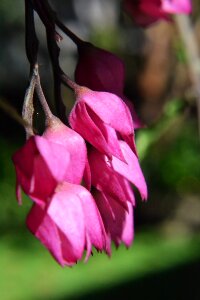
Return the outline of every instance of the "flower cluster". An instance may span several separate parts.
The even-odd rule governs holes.
[[[109,256],[111,252],[111,240],[118,246],[122,242],[128,247],[133,241],[133,209],[135,205],[135,198],[131,184],[135,185],[143,200],[147,199],[147,187],[139,163],[134,138],[134,126],[130,112],[124,101],[114,94],[106,92],[93,91],[88,88],[75,84],[76,102],[69,116],[70,128],[65,125],[56,117],[52,115],[48,120],[46,129],[42,136],[36,135],[30,136],[24,146],[13,155],[13,161],[15,166],[17,179],[17,200],[21,203],[21,189],[31,198],[34,203],[32,208],[27,217],[27,225],[29,229],[51,253],[62,266],[66,265],[71,266],[82,258],[84,252],[86,249],[86,261],[90,255],[94,246],[99,251],[105,251]]]
[[[136,202],[133,188],[137,189],[142,199],[147,200],[147,186],[140,166],[135,143],[134,130],[143,126],[136,114],[132,103],[124,94],[125,71],[123,62],[115,55],[80,39],[59,21],[47,1],[34,0],[26,2],[26,49],[31,68],[33,74],[24,100],[23,116],[27,137],[26,144],[13,155],[13,160],[15,167],[17,180],[16,193],[19,204],[22,204],[21,189],[29,196],[33,203],[32,207],[27,217],[27,227],[32,233],[50,252],[59,264],[63,266],[71,266],[81,259],[86,251],[85,261],[92,254],[93,247],[110,255],[112,240],[117,247],[123,242],[128,248],[133,240],[134,234],[133,215]],[[68,119],[69,128],[51,113],[43,93],[39,77],[37,58],[38,54],[38,40],[36,35],[34,19],[34,10],[38,15],[46,29],[49,53],[53,68],[57,107],[61,106],[61,93],[60,86],[63,81],[73,89],[76,100]],[[145,26],[160,19],[169,19],[169,13],[188,13],[192,10],[190,0],[136,0],[124,0],[124,6],[131,15],[137,24]],[[56,25],[76,43],[79,56],[75,72],[75,82],[69,79],[62,70],[59,63],[59,54],[60,50],[58,44],[61,40],[61,36],[55,31]],[[42,135],[34,134],[32,123],[33,115],[33,98],[35,89],[44,111],[46,118],[46,127]]]
[[[138,1],[132,0],[124,0],[124,5],[125,9],[130,15],[133,19],[135,23],[141,26],[148,26],[148,25],[157,21],[161,19],[168,20],[170,19],[170,14],[187,14],[191,13],[192,7],[191,0],[136,0]]]

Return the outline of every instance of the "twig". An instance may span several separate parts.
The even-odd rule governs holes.
[[[43,8],[51,21],[52,21],[74,42],[77,46],[82,43],[84,43],[84,41],[82,40],[70,30],[61,22],[57,16],[56,12],[52,9],[48,1],[49,0],[45,0],[41,2],[43,3],[42,4]]]
[[[4,100],[0,99],[0,109],[1,109],[13,119],[18,123],[24,127],[30,128],[30,124],[25,120],[24,120],[14,107],[9,104]]]
[[[48,122],[53,116],[53,115],[50,109],[43,92],[41,85],[40,78],[38,70],[37,69],[36,78],[36,91],[40,102],[42,106],[45,113],[45,114],[47,121]]]
[[[190,19],[190,17],[186,15],[176,15],[175,19],[180,32],[181,37],[185,45],[185,49],[188,61],[188,64],[192,82],[193,86],[196,95],[197,109],[198,119],[198,123],[199,137],[200,135],[200,60],[198,47],[197,42],[192,26]]]
[[[57,44],[57,41],[59,41],[61,37],[59,39],[55,28],[55,24],[53,11],[51,11],[49,5],[45,2],[47,1],[42,1],[34,0],[34,6],[40,18],[45,26],[46,30],[47,40],[48,49],[51,61],[53,71],[54,83],[54,88],[55,102],[56,110],[63,122],[66,123],[65,109],[62,98],[61,91],[61,80],[59,74],[64,71],[62,71],[59,64],[59,59],[60,49]]]
[[[34,111],[33,102],[33,98],[36,82],[36,75],[37,77],[36,71],[37,70],[33,69],[33,73],[31,78],[29,86],[27,89],[25,94],[23,106],[22,113],[23,120],[29,125],[27,126],[25,125],[26,134],[27,140],[30,136],[34,135],[33,126],[33,115]]]

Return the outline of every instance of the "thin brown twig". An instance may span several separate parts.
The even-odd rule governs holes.
[[[26,121],[29,126],[25,126],[27,140],[30,136],[34,135],[33,126],[33,119],[34,109],[33,102],[33,98],[36,82],[36,75],[37,77],[36,70],[37,72],[36,67],[33,69],[33,73],[31,78],[30,83],[27,89],[25,94],[22,112],[22,118]]]
[[[46,100],[46,99],[41,86],[40,78],[38,70],[37,69],[36,80],[36,92],[38,96],[38,98],[43,108],[46,118],[47,118],[47,123],[53,116],[53,115]]]
[[[185,50],[186,52],[189,69],[193,86],[194,91],[196,95],[197,109],[198,119],[198,123],[199,137],[200,135],[200,61],[198,45],[190,19],[190,17],[186,15],[176,15],[176,22],[182,39],[185,46]]]

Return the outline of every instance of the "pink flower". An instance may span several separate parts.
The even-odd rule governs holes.
[[[78,52],[79,54],[78,61],[75,72],[75,79],[78,84],[89,88],[95,91],[102,91],[111,93],[115,94],[121,98],[127,104],[127,100],[131,109],[132,116],[133,118],[134,128],[139,128],[143,126],[136,113],[133,106],[132,102],[125,97],[124,94],[125,69],[123,61],[117,56],[110,52],[96,47],[90,43],[83,42],[78,45]],[[86,74],[86,69],[87,71],[87,77]]]
[[[89,176],[85,176],[86,185],[89,186],[91,185],[101,192],[111,197],[120,203],[123,207],[127,208],[127,201],[135,205],[135,198],[131,187],[130,182],[139,190],[142,199],[147,200],[147,188],[146,183],[139,164],[137,156],[133,153],[129,146],[124,142],[120,140],[120,146],[124,157],[126,162],[124,162],[113,156],[111,160],[109,158],[93,148],[90,149],[88,155],[88,159],[90,170]]]
[[[90,257],[93,245],[99,252],[106,248],[105,231],[102,220],[93,198],[89,192],[84,187],[64,182],[58,185],[54,193],[50,198],[48,203],[43,208],[37,204],[34,204],[27,218],[27,225],[29,229],[51,253],[61,266],[67,265],[71,266],[81,259],[85,250],[87,251],[86,256],[86,260]]]
[[[106,232],[107,236],[107,251],[110,255],[111,251],[111,241],[114,241],[115,245],[119,246],[122,241],[127,247],[131,246],[134,236],[133,213],[133,207],[131,203],[127,203],[127,210],[122,206],[111,197],[99,191],[95,191],[93,194],[97,205],[102,217]]]
[[[121,96],[123,94],[125,74],[125,70],[124,65],[122,60],[112,53],[94,46],[90,43],[84,42],[78,46],[78,54],[79,52],[78,62],[75,71],[75,79],[78,84],[82,86],[85,86],[95,91],[104,91],[119,95]]]
[[[162,7],[163,11],[164,11],[171,14],[177,14],[181,13],[188,14],[192,12],[192,7],[191,0],[162,0]]]
[[[187,14],[191,12],[191,1],[189,0],[137,0],[139,1],[131,0],[124,0],[124,5],[125,9],[131,16],[137,25],[146,26],[157,21],[161,19],[168,20],[170,19],[169,13],[176,14],[183,13]]]
[[[76,91],[76,102],[69,116],[69,122],[72,128],[76,131],[87,141],[101,152],[111,157],[112,155],[124,161],[124,158],[119,143],[118,136],[121,136],[130,146],[135,152],[134,131],[133,123],[129,109],[119,97],[113,94],[105,92],[96,92],[84,87],[79,87]]]
[[[13,161],[15,166],[17,178],[17,199],[21,203],[20,188],[35,201],[41,204],[46,201],[53,192],[58,183],[64,181],[71,183],[79,184],[82,179],[86,161],[86,147],[84,141],[79,134],[66,126],[58,119],[54,117],[42,137],[37,135],[30,137],[26,144],[13,155]]]

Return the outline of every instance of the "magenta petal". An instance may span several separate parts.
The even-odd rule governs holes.
[[[185,13],[183,14],[188,14],[192,12],[192,5],[191,0],[162,0],[162,10],[168,13],[174,14]]]
[[[133,241],[134,237],[134,218],[133,205],[132,207],[131,203],[127,203],[128,205],[128,214],[126,211],[125,218],[124,226],[121,238],[124,243],[127,247],[130,247]]]
[[[62,145],[49,141],[45,138],[44,137],[36,136],[35,139],[36,144],[39,151],[49,169],[51,173],[58,182],[64,180],[65,174],[70,162],[70,155]]]
[[[86,188],[90,191],[91,189],[91,173],[90,166],[88,160],[88,159],[87,157],[85,168],[83,177]]]
[[[142,26],[146,26],[157,21],[161,19],[164,19],[169,20],[168,14],[164,11],[161,8],[161,0],[140,0],[136,2],[137,1],[131,0],[123,0],[125,9],[130,15],[133,19],[135,23]]]
[[[94,200],[91,194],[85,189],[81,188],[82,192],[79,197],[81,197],[81,200],[83,207],[85,217],[85,221],[86,231],[89,239],[92,245],[97,249],[101,251],[104,249],[105,243],[105,231],[103,223],[100,215]]]
[[[60,230],[67,238],[73,250],[76,255],[77,259],[81,258],[83,253],[85,241],[85,232],[84,217],[84,213],[80,201],[79,197],[71,188],[71,184],[66,183],[60,185],[57,189],[51,200],[51,201],[47,210],[48,215],[50,216],[52,220],[57,226]]]
[[[120,141],[122,151],[127,162],[127,164],[118,159],[114,157],[113,156],[112,163],[113,169],[133,183],[138,189],[141,195],[142,199],[147,199],[147,188],[145,180],[143,174],[141,170],[137,156],[133,153],[129,146],[123,141]]]
[[[34,137],[31,137],[26,143],[23,147],[16,151],[12,158],[15,167],[17,178],[17,185],[23,186],[22,187],[26,193],[28,193],[30,189],[30,182],[32,177],[34,165],[33,156],[37,155],[38,151],[36,146]]]
[[[52,194],[57,184],[56,179],[53,177],[44,161],[44,160],[41,155],[38,155],[34,157],[34,162],[33,175],[31,181],[30,189],[28,193],[29,197],[31,197],[32,200],[40,205],[43,205]]]
[[[134,195],[130,191],[130,187],[124,178],[113,169],[111,162],[107,157],[99,152],[93,148],[89,150],[88,156],[91,172],[91,181],[92,185],[96,187],[100,191],[105,192],[111,196],[116,199],[126,208],[127,204],[125,203],[128,201],[135,203]],[[124,161],[123,164],[127,164]]]
[[[56,226],[41,207],[35,204],[34,204],[27,217],[26,224],[29,229],[42,243],[52,254],[58,262],[62,265],[64,265],[60,243],[59,235]]]
[[[71,127],[78,132],[90,143],[101,152],[105,153],[109,156],[114,155],[120,159],[124,160],[119,144],[117,136],[113,128],[106,126],[92,111],[84,102],[78,102],[75,106],[70,115],[69,119]]]
[[[77,262],[78,257],[74,254],[71,245],[67,239],[62,233],[47,213],[46,210],[35,204],[34,204],[28,215],[26,222],[29,229],[41,242],[51,253],[58,262],[60,264],[63,266],[66,265],[70,266]]]
[[[56,183],[46,164],[44,160],[41,156],[39,152],[35,141],[35,137],[31,137],[22,148],[17,151],[13,156],[13,161],[15,166],[17,179],[17,187],[18,185],[17,191],[19,191],[19,186],[21,186],[25,193],[29,195],[32,199],[38,203],[43,203],[46,199],[53,191],[56,185]],[[17,198],[20,202],[19,194],[17,192]]]
[[[68,183],[64,183],[61,188],[61,189],[66,191],[68,194],[70,190],[71,195],[75,195],[79,200],[82,206],[83,213],[84,215],[84,219],[86,238],[86,247],[89,247],[90,251],[91,249],[90,245],[94,245],[98,250],[102,251],[104,247],[105,243],[105,231],[102,220],[94,200],[92,196],[87,189],[82,186],[69,184]],[[79,224],[80,216],[75,218],[77,223],[78,221]],[[75,198],[74,201],[77,205],[76,200]]]
[[[123,135],[122,133],[121,137],[129,146],[136,156],[138,156],[138,155],[135,142],[135,137],[133,132],[132,134],[128,135]]]
[[[133,211],[132,206],[129,202],[128,205],[128,211],[124,210],[123,207],[120,206],[118,202],[117,202],[111,197],[107,195],[100,192],[95,192],[94,196],[98,207],[102,217],[108,237],[110,236],[117,246],[123,241],[128,248],[131,244],[133,240]]]
[[[63,173],[61,180],[70,182],[75,184],[79,184],[81,182],[85,166],[86,161],[87,151],[84,139],[76,132],[63,124],[60,120],[54,117],[52,121],[49,126],[44,133],[43,136],[45,138],[50,142],[55,144],[59,144],[61,148],[62,147],[60,152],[54,154],[60,154],[60,159],[62,159],[63,163],[62,165]],[[64,169],[64,165],[67,159],[67,156],[69,156],[69,161],[68,168]]]
[[[105,92],[96,92],[86,88],[82,87],[77,92],[77,101],[84,102],[92,109],[104,123],[110,126],[121,133],[128,134],[132,133],[134,129],[132,120],[130,112],[128,108],[121,98],[120,98],[114,94]]]

